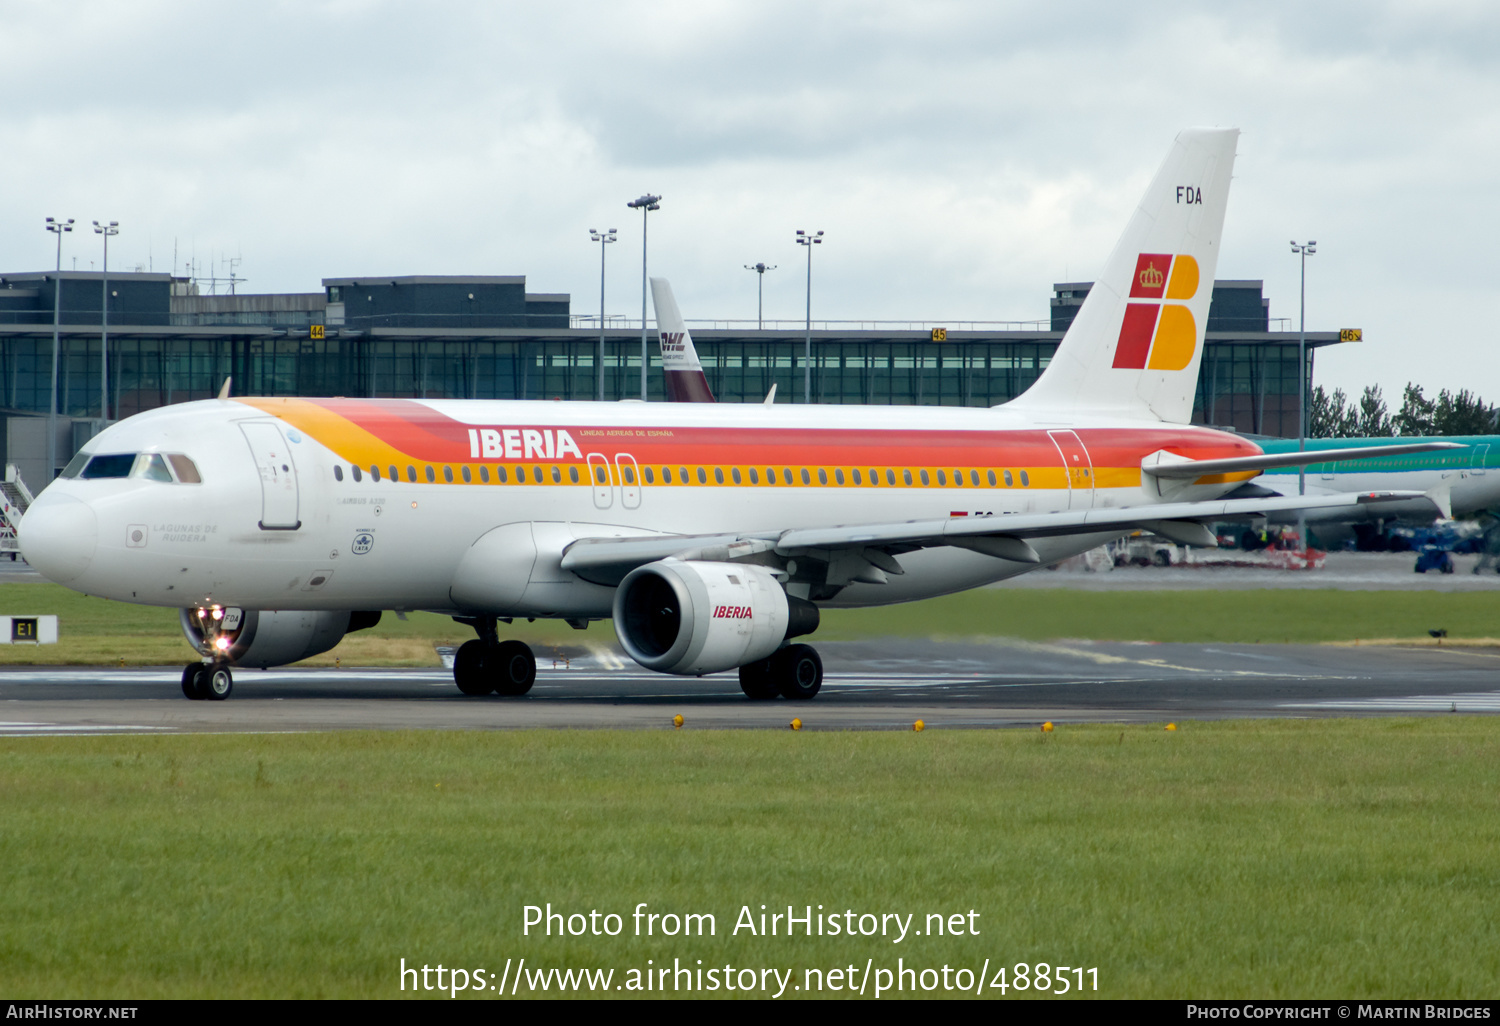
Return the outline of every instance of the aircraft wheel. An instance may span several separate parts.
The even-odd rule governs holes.
[[[776,698],[781,693],[772,668],[774,656],[770,659],[764,659],[739,667],[739,681],[743,692],[752,700],[767,700]]]
[[[526,694],[532,687],[536,674],[536,665],[534,653],[525,643],[515,640],[507,640],[485,653],[484,664],[485,676],[497,694],[504,696],[518,696]]]
[[[781,693],[784,697],[794,700],[807,700],[813,698],[820,690],[823,674],[821,660],[814,648],[804,644],[796,644],[783,649],[773,656],[773,674],[779,681]]]
[[[233,685],[231,672],[227,666],[203,667],[197,677],[197,686],[207,700],[222,701],[230,697]]]
[[[187,664],[182,673],[181,684],[183,693],[189,700],[203,700],[207,694],[198,687],[198,674],[205,668],[203,664],[195,662]]]
[[[493,690],[493,685],[484,667],[485,645],[478,638],[462,644],[456,653],[453,671],[455,683],[463,694],[473,696],[484,695]]]

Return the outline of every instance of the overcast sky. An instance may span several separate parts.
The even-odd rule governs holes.
[[[651,273],[670,277],[687,318],[755,316],[755,261],[780,265],[765,276],[767,317],[802,317],[806,269],[795,228],[826,231],[813,265],[814,318],[1045,319],[1053,282],[1093,278],[1178,129],[1199,124],[1243,129],[1218,277],[1264,279],[1273,317],[1297,318],[1298,265],[1287,241],[1317,239],[1308,270],[1308,328],[1364,327],[1367,341],[1324,352],[1317,381],[1346,388],[1469,387],[1498,402],[1496,238],[1500,233],[1500,7],[1484,3],[1154,4],[695,2],[685,3],[72,2],[0,3],[0,270],[48,269],[55,259],[44,216],[120,220],[110,266],[166,270],[238,256],[244,291],[318,291],[322,277],[417,274],[526,274],[532,291],[572,293],[574,312],[597,312],[599,252],[587,229],[618,227],[622,242],[610,248],[608,312],[640,316],[640,215],[623,204],[646,190],[665,197],[650,226]],[[79,233],[64,243],[65,267],[99,261],[98,237]]]

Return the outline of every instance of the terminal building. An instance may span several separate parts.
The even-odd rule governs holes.
[[[592,400],[599,394],[600,319],[572,313],[568,294],[527,292],[525,276],[329,278],[313,293],[202,295],[193,281],[164,274],[64,271],[0,275],[0,423],[6,460],[38,489],[104,424],[162,405],[214,396],[228,376],[236,395],[263,395]],[[1049,318],[1033,322],[812,322],[811,393],[815,403],[994,406],[1020,395],[1045,368],[1091,286],[1087,281],[1055,285]],[[1284,321],[1273,324],[1261,280],[1230,280],[1214,284],[1193,420],[1245,433],[1296,436],[1298,335]],[[719,402],[761,402],[775,384],[778,403],[803,401],[804,324],[688,321],[709,382]],[[640,398],[641,324],[609,318],[602,331],[605,400]],[[56,466],[45,466],[55,318],[58,344],[58,429]],[[1340,338],[1337,331],[1308,332],[1309,353]],[[662,374],[647,373],[650,400],[663,399]],[[650,366],[660,368],[652,331]]]

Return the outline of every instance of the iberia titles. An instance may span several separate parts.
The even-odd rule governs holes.
[[[470,458],[561,460],[570,456],[583,459],[581,451],[567,429],[501,428],[469,428]]]

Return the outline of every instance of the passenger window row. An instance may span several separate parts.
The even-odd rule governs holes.
[[[1031,487],[1028,470],[992,469],[898,468],[814,468],[769,467],[752,467],[660,466],[643,466],[639,473],[645,484],[708,484],[711,478],[715,485],[811,485],[815,479],[819,485],[907,487]],[[579,465],[460,465],[456,473],[453,465],[424,465],[420,474],[414,465],[399,466],[349,466],[347,475],[356,483],[364,480],[418,483],[456,483],[483,483],[580,484],[588,474],[595,485],[636,484],[636,468],[629,463],[619,466],[619,479],[602,463],[594,463],[581,474]],[[333,470],[335,481],[345,481],[345,467],[336,464]]]

